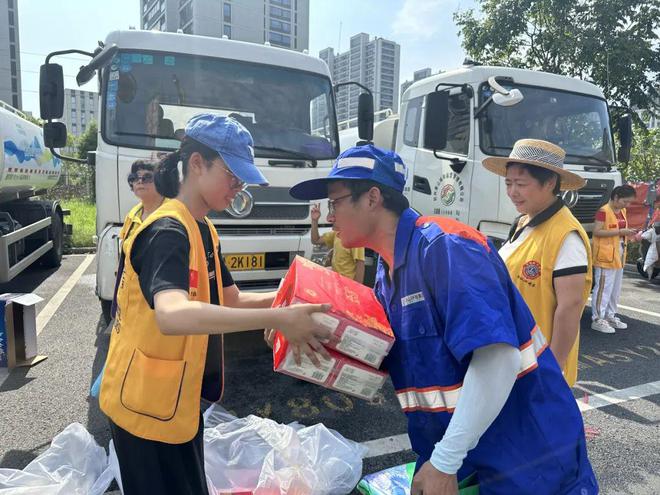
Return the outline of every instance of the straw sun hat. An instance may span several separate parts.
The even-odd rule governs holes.
[[[483,160],[482,163],[485,168],[494,173],[501,176],[506,176],[506,168],[508,164],[513,163],[525,164],[544,168],[558,174],[560,178],[560,190],[576,190],[581,188],[586,184],[586,180],[577,174],[567,170],[564,167],[565,151],[560,147],[544,140],[530,139],[521,139],[515,143],[509,157],[490,157]]]

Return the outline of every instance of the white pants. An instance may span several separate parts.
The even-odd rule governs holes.
[[[610,269],[594,267],[594,272],[595,284],[592,295],[592,320],[613,318],[617,311],[617,307],[620,294],[623,275],[623,269]]]

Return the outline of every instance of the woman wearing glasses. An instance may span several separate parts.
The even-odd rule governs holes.
[[[137,160],[132,164],[130,173],[128,177],[128,184],[132,191],[139,200],[139,202],[128,214],[119,235],[122,240],[125,240],[135,229],[138,226],[166,200],[156,189],[154,182],[154,164],[143,160]]]
[[[253,161],[252,138],[244,127],[231,118],[202,113],[189,121],[179,150],[166,156],[159,164],[154,175],[156,190],[170,199],[147,218],[125,242],[125,266],[118,293],[118,307],[100,393],[100,407],[108,417],[119,463],[124,494],[207,494],[203,450],[203,426],[200,410],[200,399],[219,401],[223,387],[223,333],[263,328],[279,328],[294,347],[297,361],[303,352],[318,364],[318,353],[328,355],[319,341],[330,337],[330,333],[314,322],[311,313],[329,309],[327,305],[303,305],[270,309],[275,293],[243,293],[238,290],[222,260],[217,232],[206,216],[210,210],[223,211],[246,184],[268,185]]]

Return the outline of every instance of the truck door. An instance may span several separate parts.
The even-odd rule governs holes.
[[[420,96],[401,103],[400,121],[398,125],[396,150],[406,166],[406,183],[404,187],[404,195],[408,198],[412,206],[412,186],[413,172],[417,148],[419,145],[419,135],[421,119],[421,114],[424,97]]]
[[[443,150],[438,150],[438,154],[444,157],[457,159],[455,163],[447,159],[438,159],[431,150],[424,149],[421,143],[416,154],[412,182],[412,206],[422,214],[446,216],[467,223],[469,219],[471,177],[475,166],[473,162],[473,147],[470,146],[472,125],[470,100],[464,93],[456,92],[450,95],[448,108],[449,112],[447,144]]]

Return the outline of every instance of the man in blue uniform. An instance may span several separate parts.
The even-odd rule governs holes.
[[[310,200],[328,198],[328,220],[345,246],[367,246],[380,254],[375,291],[388,316],[397,339],[385,363],[401,406],[408,418],[408,431],[412,446],[419,457],[411,495],[444,495],[457,493],[457,482],[476,472],[481,494],[594,495],[599,489],[588,459],[581,415],[558,365],[492,244],[477,230],[443,217],[422,217],[409,207],[403,194],[405,166],[397,154],[368,145],[351,148],[339,156],[327,178],[305,181],[290,189],[293,197]]]

